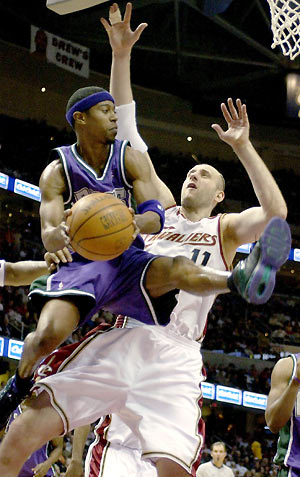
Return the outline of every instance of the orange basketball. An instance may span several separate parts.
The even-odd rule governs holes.
[[[109,260],[115,258],[124,252],[131,244],[134,231],[133,218],[127,206],[113,195],[105,193],[92,193],[82,198],[73,205],[71,216],[67,218],[67,224],[70,228],[69,233],[72,248],[78,253],[89,260]]]

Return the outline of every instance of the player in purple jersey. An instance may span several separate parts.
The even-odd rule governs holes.
[[[271,389],[268,397],[267,406],[265,414],[267,425],[273,433],[279,433],[279,437],[277,447],[277,452],[274,458],[274,462],[279,466],[278,477],[300,477],[300,395],[299,391],[300,387],[300,353],[281,359],[277,362],[272,372],[271,379]]]

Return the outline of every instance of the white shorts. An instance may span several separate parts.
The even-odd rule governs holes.
[[[202,400],[200,382],[204,380],[202,373],[202,360],[199,344],[160,327],[152,326],[144,326],[130,329],[114,329],[106,333],[94,335],[79,345],[73,353],[61,366],[58,373],[41,380],[37,384],[37,388],[45,390],[49,393],[53,407],[57,410],[63,422],[65,432],[75,428],[95,421],[101,416],[114,413],[128,426],[139,440],[143,457],[154,461],[161,457],[169,458],[177,462],[189,472],[198,466],[203,442],[203,424],[200,405]]]
[[[94,432],[96,437],[89,447],[85,463],[85,477],[157,477],[156,466],[148,460],[142,460],[140,445],[139,441],[129,428],[116,414],[102,417],[95,427]]]
[[[135,449],[131,449],[117,444],[107,443],[103,448],[101,445],[102,453],[100,453],[98,446],[102,444],[99,438],[90,445],[85,462],[85,477],[151,477],[157,477],[156,466],[149,461],[143,460],[141,458],[141,452]]]

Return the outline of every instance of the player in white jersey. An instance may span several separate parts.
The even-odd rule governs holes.
[[[222,238],[222,224],[223,216],[203,218],[199,221],[193,221],[186,218],[180,206],[173,206],[166,211],[164,231],[155,236],[143,236],[146,248],[150,253],[173,256],[183,255],[201,265],[206,265],[219,270],[227,270],[231,263],[226,261]],[[141,452],[138,440],[130,430],[116,414],[102,419],[95,431],[96,438],[89,448],[85,466],[85,477],[95,477],[99,475],[103,477],[122,477],[128,475],[135,477],[157,476],[155,467],[147,462],[140,461]],[[207,314],[213,303],[215,295],[197,297],[180,290],[177,304],[171,316],[171,322],[164,330],[168,339],[168,330],[175,334],[202,343],[205,333]],[[128,105],[123,105],[116,110],[121,112],[118,122],[119,130],[118,134],[120,138],[128,137],[134,147],[144,152],[147,147],[138,134],[135,124],[135,115],[128,122],[128,107],[132,101],[131,88],[126,94],[126,82],[122,79],[128,77],[128,72],[121,71],[116,68],[112,73],[112,85],[115,89],[113,94],[118,98],[122,92],[122,100]],[[67,476],[78,477],[81,471],[82,453],[89,427],[75,430],[74,436],[75,450]],[[176,372],[180,375],[183,370],[188,373],[189,365],[181,370],[182,363],[173,363],[172,382],[169,386],[170,395],[175,400],[178,392]],[[119,10],[113,5],[110,10],[110,22],[122,24]],[[199,351],[191,346],[189,351],[190,363],[194,360],[199,364],[199,370],[202,365],[199,361]],[[204,422],[195,415],[190,422],[198,423],[198,433],[204,437]],[[204,378],[201,372],[198,378],[190,376],[197,387]],[[200,462],[200,452],[194,463],[192,471],[196,471]],[[180,345],[173,341],[173,351],[181,353]],[[179,425],[184,429],[189,429],[180,419],[178,413]],[[128,319],[129,325],[133,326],[133,320]],[[190,392],[182,388],[182,394]],[[119,89],[118,85],[118,81],[122,82]],[[191,414],[193,417],[193,410],[191,405]],[[115,33],[112,28],[110,35]],[[112,44],[116,40],[111,38]],[[182,446],[186,445],[183,439]],[[159,432],[164,434],[163,429]]]
[[[93,421],[99,416],[114,413],[129,427],[140,443],[143,458],[155,463],[159,477],[182,477],[195,474],[203,440],[202,434],[200,401],[202,397],[200,383],[204,378],[199,343],[185,334],[184,327],[176,328],[144,325],[129,318],[125,329],[115,328],[108,333],[97,333],[81,343],[71,355],[61,365],[58,373],[41,380],[37,386],[40,393],[30,408],[14,422],[0,449],[0,472],[7,477],[15,477],[21,464],[28,454],[53,436]],[[231,261],[239,244],[256,240],[268,224],[254,251],[252,257],[269,243],[272,249],[280,233],[286,245],[277,247],[280,252],[290,245],[286,223],[278,217],[268,222],[273,216],[286,216],[286,205],[274,180],[249,141],[249,128],[245,106],[237,101],[237,110],[230,99],[227,106],[221,106],[229,131],[223,131],[218,124],[214,126],[220,137],[231,145],[246,168],[260,203],[260,207],[249,209],[239,214],[230,214],[213,219],[208,219],[214,206],[224,198],[221,174],[209,165],[198,165],[189,172],[182,190],[182,204],[178,210],[184,217],[175,233],[184,236],[183,228],[188,222],[203,224],[203,235],[193,235],[187,240],[186,245],[198,244],[191,251],[197,259],[219,260],[212,247],[221,254],[220,242],[224,248],[223,271]],[[202,297],[200,319],[196,337],[192,329],[192,338],[202,338],[206,318],[204,312],[207,306]],[[128,70],[130,50],[128,43],[121,57],[121,64],[125,58]],[[128,6],[124,21],[116,24],[118,31],[128,27]],[[188,313],[183,314],[182,309],[180,320],[188,326]],[[118,69],[115,47],[113,68]],[[39,422],[39,434],[34,433],[35,422]],[[177,318],[177,311],[175,307],[172,320]],[[18,442],[18,453],[12,444]],[[106,21],[106,27],[111,35],[111,28]],[[181,246],[178,239],[176,246]]]

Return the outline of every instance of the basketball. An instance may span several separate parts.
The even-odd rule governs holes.
[[[134,231],[133,218],[127,206],[120,200],[111,194],[103,193],[92,193],[82,198],[73,205],[71,209],[72,213],[67,219],[67,224],[69,227],[70,244],[74,250],[85,258],[95,261],[110,260],[117,257],[125,251],[131,244]]]

